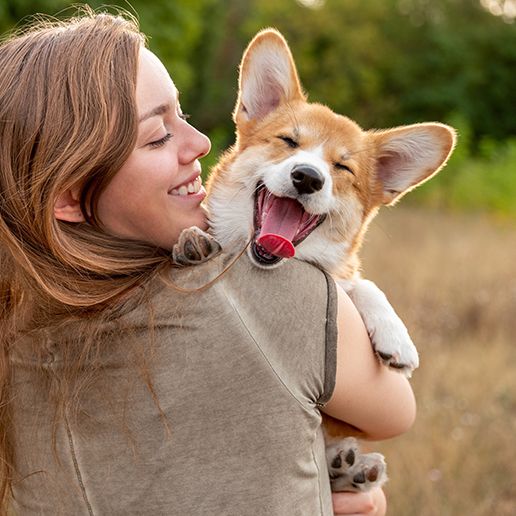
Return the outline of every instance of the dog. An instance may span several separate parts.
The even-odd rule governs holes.
[[[190,264],[209,257],[220,249],[241,249],[248,243],[247,252],[255,266],[266,269],[280,266],[283,261],[292,257],[310,262],[332,274],[349,295],[362,316],[377,355],[385,365],[409,376],[419,364],[418,354],[405,326],[375,283],[360,277],[358,253],[366,229],[381,205],[392,205],[406,193],[435,175],[446,163],[455,145],[456,135],[451,127],[438,123],[424,123],[383,130],[362,130],[358,124],[320,104],[308,102],[300,84],[296,67],[286,40],[275,29],[266,29],[257,34],[244,52],[240,68],[238,97],[233,116],[236,127],[236,142],[222,157],[211,173],[207,185],[211,238],[198,229],[187,230],[174,249],[174,257],[179,263]],[[355,437],[341,438],[354,432],[326,415],[323,420],[331,485],[334,491],[364,491],[383,484],[387,478],[384,458],[378,453],[360,454]]]

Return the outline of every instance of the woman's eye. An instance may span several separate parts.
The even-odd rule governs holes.
[[[288,136],[281,135],[277,137],[283,141],[291,148],[295,148],[299,147],[299,143],[295,140],[292,138]]]
[[[147,145],[151,147],[152,148],[158,148],[162,146],[173,137],[171,133],[167,133],[164,137],[149,143]]]
[[[180,119],[181,117],[181,119],[186,121],[187,120],[190,118],[190,115],[185,113],[179,112],[178,115]]]
[[[338,163],[334,163],[335,168],[339,170],[343,170],[348,172],[352,174],[353,175],[355,175],[352,169],[348,166],[344,164]]]

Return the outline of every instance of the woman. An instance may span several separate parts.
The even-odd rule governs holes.
[[[330,514],[331,505],[318,408],[355,426],[372,439],[388,438],[409,429],[414,417],[414,399],[406,379],[378,365],[358,314],[347,297],[325,275],[310,265],[293,261],[281,269],[263,274],[241,258],[210,288],[197,292],[195,288],[228,266],[227,255],[183,271],[171,266],[170,251],[182,230],[193,225],[206,229],[199,161],[210,149],[209,140],[187,123],[179,105],[178,92],[159,59],[144,47],[144,39],[133,23],[118,16],[88,13],[64,23],[38,26],[0,46],[0,262],[1,342],[0,463],[4,512],[12,488],[14,509],[20,514]],[[385,514],[383,493],[379,489],[368,495],[334,495],[337,514]],[[288,286],[280,300],[277,294],[281,286]]]

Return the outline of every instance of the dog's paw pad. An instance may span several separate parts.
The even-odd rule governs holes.
[[[357,441],[353,438],[346,438],[339,443],[328,447],[327,452],[330,480],[332,491],[345,491],[364,492],[376,487],[383,485],[387,479],[385,461],[382,455],[377,453],[361,454],[359,450]]]
[[[345,449],[340,450],[333,460],[332,459],[331,467],[336,470],[340,470],[344,463],[351,467],[354,464],[357,451],[353,448]]]
[[[369,482],[376,482],[380,474],[379,468],[376,466],[374,466],[367,472],[366,477]]]
[[[183,266],[195,265],[200,264],[212,258],[221,252],[221,247],[217,241],[209,234],[196,227],[191,227],[183,230],[180,235],[178,241],[174,246],[172,252],[172,257],[175,264]]]

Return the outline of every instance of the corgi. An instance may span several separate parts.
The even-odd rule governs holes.
[[[300,84],[296,67],[286,40],[275,29],[266,29],[257,34],[244,53],[240,68],[238,97],[233,115],[236,128],[236,142],[222,157],[211,173],[207,185],[207,202],[212,238],[207,244],[200,229],[182,237],[174,251],[175,258],[181,263],[191,263],[217,249],[216,241],[225,249],[241,249],[248,244],[247,251],[253,263],[262,268],[279,267],[283,261],[293,257],[310,262],[329,272],[348,293],[362,317],[377,355],[384,364],[409,376],[419,363],[417,351],[404,325],[381,291],[374,283],[360,277],[358,253],[367,227],[381,205],[392,205],[406,193],[435,175],[445,164],[455,145],[456,135],[451,127],[438,123],[424,123],[383,130],[363,130],[358,124],[320,104],[308,102]],[[384,459],[380,454],[361,454],[353,437],[342,438],[350,430],[328,416],[324,416],[328,466],[333,490],[363,491],[382,484],[386,479]],[[185,244],[192,248],[191,240],[200,251],[185,259]]]

